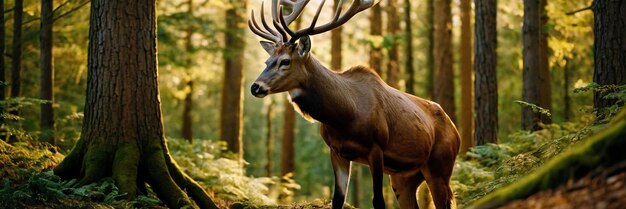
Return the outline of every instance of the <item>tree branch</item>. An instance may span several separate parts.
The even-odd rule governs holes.
[[[90,1],[91,0],[86,0],[86,1],[68,11],[53,18],[53,22],[57,21],[57,20],[66,16],[80,9],[84,6],[88,4]],[[57,8],[62,7],[60,6],[56,8],[59,9]]]
[[[587,10],[591,10],[593,8],[593,4],[591,5],[586,7],[573,11],[565,13],[566,15],[570,16],[580,12],[582,12]]]

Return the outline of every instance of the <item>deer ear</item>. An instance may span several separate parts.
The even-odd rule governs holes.
[[[301,37],[297,46],[297,50],[299,55],[302,56],[310,52],[311,46],[311,41],[309,36],[307,35],[302,37]]]
[[[272,42],[264,41],[260,41],[260,43],[263,48],[267,53],[271,55],[275,53],[274,52],[276,48],[275,44]]]

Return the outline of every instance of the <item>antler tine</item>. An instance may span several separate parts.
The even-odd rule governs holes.
[[[264,0],[261,4],[261,20],[262,24],[265,28],[268,31],[272,34],[277,37],[281,35],[280,34],[269,27],[269,26],[266,22],[264,14]]]
[[[311,0],[304,0],[295,2],[290,0],[281,0],[281,4],[286,4],[291,6],[292,8],[292,12],[288,15],[285,17],[281,15],[286,21],[286,25],[288,25],[292,23],[302,12],[305,7],[309,2]]]
[[[279,11],[279,21],[283,29],[292,37],[296,34],[290,29],[288,25],[289,23],[286,22],[283,15],[283,11],[282,4]]]
[[[281,35],[282,36],[282,40],[283,42],[287,42],[288,38],[286,33],[284,29],[280,26],[280,24],[277,20],[273,20],[272,22],[274,26],[278,31]]]
[[[248,20],[248,25],[252,32],[261,37],[271,41],[277,42],[279,39],[279,37],[264,31],[260,28],[256,22],[255,16],[254,14],[254,10],[252,10],[251,13],[251,18],[252,19]]]
[[[290,42],[293,42],[302,36],[307,35],[314,35],[329,31],[340,26],[345,23],[354,16],[360,12],[371,7],[379,1],[369,0],[354,0],[349,8],[344,15],[340,15],[342,8],[339,4],[332,21],[316,28],[315,25],[316,21],[320,13],[321,7],[318,10],[315,16],[313,22],[309,28],[296,31],[294,36],[292,36]],[[340,5],[345,1],[341,0]]]

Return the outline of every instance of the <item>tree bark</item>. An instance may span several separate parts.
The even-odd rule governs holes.
[[[285,105],[285,115],[283,127],[282,143],[281,148],[281,177],[287,175],[285,174],[291,173],[295,171],[295,165],[294,161],[295,155],[294,137],[295,133],[294,134],[295,126],[295,113],[292,104],[286,100]]]
[[[626,1],[596,0],[593,7],[594,17],[594,51],[595,67],[593,81],[601,86],[608,85],[626,85]],[[596,92],[594,96],[594,108],[598,110],[597,115],[598,119],[602,119],[606,116],[601,110],[616,104],[616,100],[602,98],[610,92]]]
[[[331,69],[338,72],[341,71],[342,65],[342,27],[339,27],[332,30],[331,31]],[[333,11],[336,11],[337,7],[343,5],[339,5],[340,0],[334,0]]]
[[[11,90],[10,94],[12,98],[20,97],[21,87],[21,66],[22,44],[22,30],[23,8],[23,0],[16,0],[14,8],[14,18],[13,31],[14,31],[12,43],[13,43],[12,49],[12,53],[11,80]],[[11,111],[11,114],[17,115],[19,114],[17,110],[13,110],[15,111]]]
[[[563,67],[563,75],[564,83],[563,87],[564,93],[564,99],[563,97],[564,104],[563,117],[565,121],[570,121],[571,117],[571,99],[569,90],[570,82],[570,70],[569,66],[570,58],[565,57],[565,63]]]
[[[397,0],[388,0],[387,11],[387,36],[391,36],[392,40],[392,45],[388,50],[387,76],[386,83],[390,86],[394,88],[399,89],[400,86],[399,81],[400,83],[399,54],[399,47],[396,36],[400,34],[400,23],[398,9],[398,4]]]
[[[497,42],[496,20],[497,8],[497,0],[475,0],[475,51],[474,70],[475,68],[475,102],[474,106],[475,114],[475,131],[474,133],[475,145],[483,145],[487,143],[497,143],[498,117],[497,77],[496,74],[497,56],[496,52]]]
[[[5,58],[4,54],[6,45],[5,42],[6,31],[5,26],[5,20],[4,15],[0,15],[0,52],[2,52],[1,56],[0,57],[0,92],[0,101],[5,101],[6,99],[6,80],[5,73],[6,75],[5,62]],[[0,0],[0,11],[4,11],[4,0]],[[0,117],[0,125],[3,125],[5,123],[5,119],[2,117]],[[0,114],[4,113],[4,107],[0,106]]]
[[[427,23],[427,33],[426,38],[427,36],[428,51],[426,54],[426,67],[427,65],[426,74],[426,90],[428,95],[431,100],[433,99],[435,94],[434,91],[434,68],[435,70],[434,63],[434,27],[435,23],[434,22],[434,0],[427,0],[427,9],[426,13]]]
[[[160,199],[170,208],[179,208],[187,206],[193,206],[187,194],[202,208],[217,208],[203,189],[194,181],[180,170],[169,154],[164,137],[158,87],[155,0],[124,1],[120,0],[92,0],[89,37],[88,74],[87,93],[81,137],[71,152],[54,170],[55,174],[67,179],[79,178],[78,185],[85,185],[106,177],[112,177],[121,194],[127,194],[126,198],[132,198],[140,194],[147,194],[144,186],[147,182]]]
[[[191,112],[193,107],[193,93],[194,91],[193,80],[190,75],[189,70],[191,68],[192,62],[191,57],[193,44],[192,46],[193,27],[189,26],[186,31],[187,33],[185,39],[186,50],[189,54],[187,55],[186,66],[186,79],[185,88],[187,91],[184,98],[183,103],[182,123],[181,128],[182,138],[190,142],[193,142],[193,120]],[[187,4],[188,6],[188,12],[190,16],[193,16],[193,0],[188,0]]]
[[[523,76],[524,80],[523,99],[524,101],[549,109],[550,94],[549,65],[547,58],[547,39],[542,31],[544,22],[543,17],[545,14],[545,0],[524,0],[524,13],[523,40],[524,46],[523,50],[524,58]],[[540,130],[539,123],[550,123],[547,117],[542,117],[542,114],[527,106],[522,106],[522,128],[525,130]]]
[[[374,5],[371,9],[370,22],[370,35],[376,37],[382,37],[382,14],[381,3],[379,3]],[[383,61],[383,56],[381,46],[379,46],[372,44],[369,53],[369,63],[370,67],[376,71],[382,78],[383,75],[382,67]]]
[[[243,24],[245,26],[244,15],[246,12],[246,1],[240,1],[230,0],[233,7],[226,11],[226,29],[224,56],[224,61],[225,65],[224,72],[224,77],[222,93],[221,118],[220,139],[228,142],[228,150],[237,155],[239,160],[243,160],[242,122],[243,112],[243,95],[242,87],[243,83],[244,46],[245,39],[243,38],[244,32]]]
[[[405,64],[406,76],[405,89],[407,93],[411,94],[415,94],[414,86],[415,84],[415,70],[413,64],[413,58],[414,60],[413,51],[413,39],[412,32],[411,9],[411,0],[404,0],[404,6],[403,4],[404,9],[405,29],[405,36],[406,40],[405,47]]]
[[[444,110],[453,121],[457,121],[455,116],[456,112],[455,105],[453,64],[452,44],[451,40],[452,36],[452,32],[451,28],[452,24],[450,0],[435,0],[434,11],[434,52],[433,50],[434,58],[434,96],[433,100],[441,105]]]
[[[267,131],[266,136],[266,157],[267,161],[266,168],[266,176],[271,177],[272,175],[272,169],[273,165],[272,160],[273,146],[273,133],[272,128],[273,108],[274,103],[271,99],[270,102],[267,106],[266,117],[266,127]]]
[[[461,80],[461,102],[462,106],[461,111],[461,145],[460,154],[464,155],[470,148],[474,146],[474,120],[473,107],[474,103],[473,92],[474,88],[473,83],[473,68],[472,39],[473,37],[471,21],[471,0],[461,0],[460,5],[461,32],[460,41],[460,50],[461,54],[460,58]]]
[[[54,70],[52,61],[53,31],[52,33],[53,23],[53,0],[41,0],[41,15],[40,38],[41,51],[40,54],[40,68],[41,72],[40,85],[40,96],[42,100],[45,100],[49,102],[40,105],[40,115],[41,113],[40,124],[41,134],[40,139],[51,144],[56,145],[56,141],[54,135],[54,111],[53,107],[54,99]]]

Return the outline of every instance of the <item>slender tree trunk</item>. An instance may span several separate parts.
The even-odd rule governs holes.
[[[40,112],[41,111],[40,125],[41,133],[40,139],[51,144],[56,145],[56,141],[54,135],[54,111],[53,107],[54,99],[54,70],[52,60],[52,53],[53,39],[52,35],[53,19],[52,11],[53,5],[53,0],[41,0],[41,15],[40,38],[41,51],[40,54],[40,68],[41,72],[40,85],[40,99],[50,101],[47,103],[41,104]]]
[[[388,57],[389,59],[387,65],[387,84],[394,88],[399,89],[400,85],[399,52],[399,47],[396,36],[400,34],[400,23],[398,9],[398,4],[397,0],[388,0],[387,11],[387,30],[388,36],[392,36],[393,41],[392,46],[388,50]]]
[[[285,102],[285,115],[283,127],[282,143],[281,150],[281,176],[284,176],[295,171],[295,165],[294,161],[295,155],[294,137],[295,133],[294,134],[295,126],[295,113],[292,104],[288,102]]]
[[[626,85],[626,1],[602,0],[596,0],[593,7],[594,15],[594,51],[595,67],[593,81],[601,86],[608,85]],[[601,110],[616,104],[617,101],[613,99],[605,99],[602,97],[611,92],[596,92],[594,96],[594,108],[598,109],[597,116],[599,120],[603,119],[606,115]]]
[[[548,32],[543,29],[548,22],[548,15],[546,11],[547,0],[540,0],[541,27],[540,38],[540,60],[541,70],[539,73],[539,85],[542,90],[539,94],[539,105],[545,109],[552,110],[552,98],[551,77],[549,59],[549,53],[550,49],[548,43]],[[542,123],[548,124],[552,123],[552,118],[542,113],[541,118]]]
[[[370,23],[370,35],[376,37],[382,37],[382,14],[381,3],[378,3],[371,8]],[[372,44],[369,54],[369,63],[370,67],[376,71],[382,78],[383,75],[382,67],[383,61],[383,56],[381,46]]]
[[[5,20],[4,15],[0,15],[0,54],[0,90],[0,101],[5,101],[6,99],[6,83],[5,70],[6,72],[5,65],[5,55],[4,57],[5,49],[5,38],[6,34],[5,25]],[[0,11],[4,11],[4,0],[0,0]],[[3,125],[5,123],[5,119],[2,117],[0,117],[0,125]],[[0,106],[0,114],[4,114],[4,107]],[[4,138],[4,136],[1,137]]]
[[[542,19],[545,12],[545,0],[524,0],[524,14],[523,37],[524,47],[523,51],[524,55],[524,65],[523,69],[524,83],[523,97],[525,102],[527,102],[538,105],[543,108],[549,108],[550,94],[550,85],[548,64],[547,55],[547,41],[545,35],[542,31],[544,21]],[[549,123],[549,120],[542,120],[541,113],[534,111],[530,107],[522,106],[522,126],[524,130],[537,130],[541,128],[539,125],[540,122]]]
[[[186,72],[186,79],[185,88],[187,91],[183,103],[182,124],[181,131],[183,139],[193,143],[193,120],[191,112],[193,105],[193,93],[194,91],[193,80],[190,75],[190,73]],[[193,29],[191,26],[187,28],[187,33],[185,38],[186,46],[186,51],[190,54],[187,55],[186,68],[189,72],[189,70],[192,64],[191,58],[192,44]],[[187,4],[188,6],[188,11],[187,11],[190,16],[193,16],[193,0],[188,0]]]
[[[223,88],[222,93],[220,140],[225,140],[228,144],[228,150],[238,155],[238,160],[243,160],[242,122],[243,96],[242,96],[244,52],[244,15],[246,12],[246,1],[240,1],[230,0],[234,7],[226,11],[226,30],[224,57],[225,66]]]
[[[21,88],[21,65],[22,43],[22,28],[23,6],[23,0],[15,0],[14,13],[14,20],[13,29],[14,33],[12,43],[13,43],[12,50],[11,88],[11,97],[15,98],[20,96]],[[19,114],[17,110],[11,112],[12,114],[17,115]]]
[[[266,127],[267,131],[266,136],[266,155],[267,163],[265,168],[266,170],[266,176],[270,177],[272,174],[273,160],[272,162],[273,144],[273,133],[272,128],[273,108],[274,103],[271,99],[270,102],[267,106],[266,117]]]
[[[470,148],[474,146],[474,120],[473,107],[474,103],[473,92],[474,88],[473,83],[473,63],[472,56],[473,49],[472,43],[473,37],[471,21],[471,0],[461,0],[460,5],[461,32],[460,49],[461,55],[460,59],[461,79],[461,102],[462,106],[461,111],[461,147],[460,154],[464,155]]]
[[[434,0],[427,0],[427,9],[426,13],[427,25],[427,33],[426,38],[427,36],[428,51],[426,54],[426,67],[427,65],[426,74],[426,90],[428,95],[430,99],[434,99],[435,95],[434,90],[434,68],[435,70],[434,63],[434,27],[435,23],[434,22]]]
[[[331,31],[331,69],[338,72],[341,71],[342,65],[342,27],[339,27]],[[334,11],[336,11],[337,7],[343,5],[339,5],[340,0],[334,0],[333,12]]]
[[[406,40],[405,47],[405,64],[406,76],[405,89],[407,93],[411,94],[415,94],[414,86],[415,84],[415,72],[413,64],[413,58],[414,60],[413,51],[413,39],[412,32],[411,9],[411,0],[404,0],[404,6],[403,4],[404,9],[405,29],[405,36]]]
[[[164,137],[158,88],[156,18],[155,0],[126,1],[122,0],[92,0],[90,21],[87,95],[85,103],[85,115],[80,139],[71,152],[53,171],[64,179],[79,178],[78,185],[85,185],[107,177],[112,177],[121,193],[130,199],[140,194],[147,194],[146,182],[159,197],[169,208],[193,207],[190,196],[200,208],[217,208],[203,189],[192,179],[180,170],[169,154]]]
[[[434,18],[435,22],[434,29],[434,72],[435,81],[434,88],[434,101],[440,104],[444,110],[453,121],[457,121],[455,115],[456,113],[455,105],[453,64],[452,44],[451,40],[452,36],[452,32],[451,28],[452,22],[451,13],[450,0],[434,0]]]
[[[474,106],[475,110],[475,145],[483,145],[487,143],[497,143],[498,116],[497,78],[496,74],[497,56],[496,52],[497,42],[496,20],[497,8],[497,0],[475,0],[475,52],[474,67],[476,75],[475,78],[475,102]]]
[[[563,67],[563,75],[564,83],[563,87],[564,93],[564,104],[563,117],[565,121],[570,121],[571,111],[571,99],[569,90],[570,82],[570,72],[569,63],[570,58],[565,57],[565,63]]]

